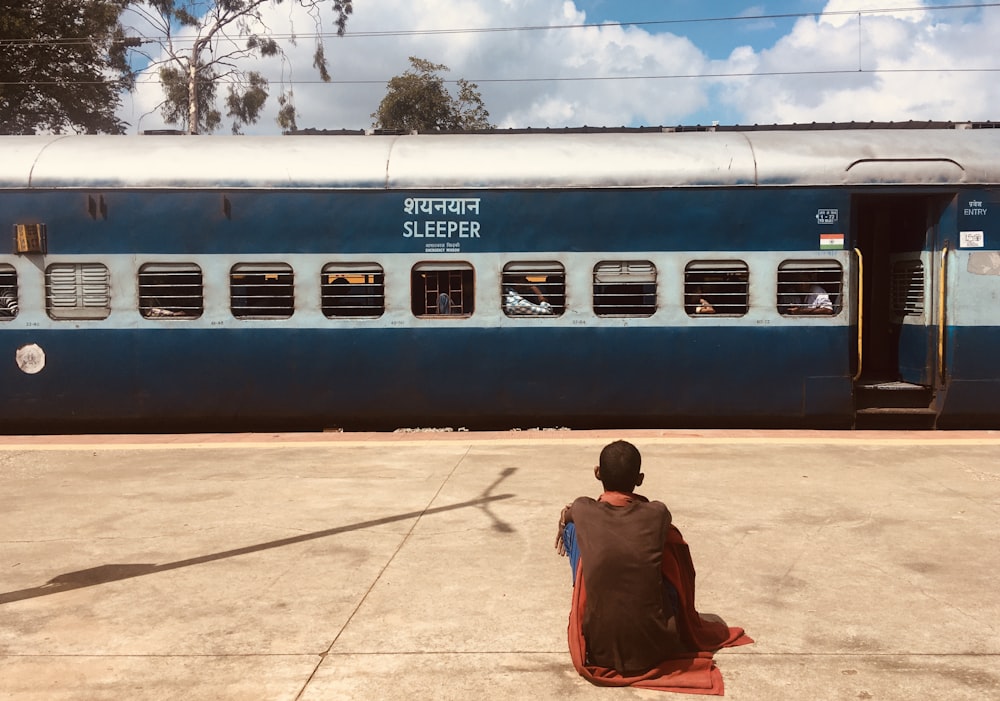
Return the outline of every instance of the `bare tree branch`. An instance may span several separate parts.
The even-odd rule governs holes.
[[[226,100],[228,116],[233,118],[233,131],[238,134],[243,125],[257,122],[268,95],[268,82],[259,72],[240,69],[236,64],[250,58],[280,56],[282,61],[282,89],[280,99],[279,126],[294,122],[294,108],[291,89],[285,89],[285,66],[289,65],[286,51],[270,36],[271,29],[264,20],[261,10],[262,6],[283,4],[287,0],[215,0],[204,13],[205,2],[197,0],[140,0],[142,16],[153,26],[163,30],[161,48],[169,58],[156,62],[167,98],[161,112],[168,123],[183,123],[188,132],[212,131],[220,123],[215,102],[216,86],[223,77],[231,79]],[[345,32],[348,17],[353,11],[353,0],[288,0],[307,10],[317,29],[317,44],[312,63],[323,80],[331,80],[322,40],[322,7],[327,6],[335,13],[339,36]],[[195,30],[189,50],[178,47],[173,29],[179,26]],[[186,76],[186,86],[181,83],[182,76]]]

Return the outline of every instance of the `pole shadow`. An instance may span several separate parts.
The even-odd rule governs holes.
[[[479,508],[493,521],[492,530],[504,533],[514,532],[514,528],[494,514],[490,507],[491,503],[512,498],[514,494],[490,495],[492,491],[505,479],[516,472],[516,468],[506,468],[494,482],[485,489],[480,497],[451,505],[428,508],[275,540],[162,564],[146,564],[138,563],[106,564],[78,571],[58,575],[41,586],[9,592],[0,593],[0,605],[55,594],[222,560],[396,522],[471,507]]]

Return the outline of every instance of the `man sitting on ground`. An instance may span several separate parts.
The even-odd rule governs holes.
[[[560,554],[569,555],[574,579],[574,594],[569,626],[569,645],[575,668],[587,679],[598,684],[621,686],[629,685],[675,691],[722,693],[722,678],[712,660],[712,650],[753,642],[740,628],[730,628],[723,622],[703,619],[694,608],[694,570],[688,550],[665,505],[633,493],[643,482],[640,451],[626,441],[615,441],[604,448],[594,473],[605,489],[599,499],[580,497],[562,510],[556,546]]]

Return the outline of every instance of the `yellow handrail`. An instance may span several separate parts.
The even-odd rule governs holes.
[[[855,248],[854,251],[858,259],[858,274],[857,278],[858,282],[857,303],[857,324],[858,328],[857,335],[857,371],[853,378],[855,382],[861,377],[863,364],[863,257],[860,249]]]
[[[945,304],[946,294],[946,266],[948,251],[948,247],[946,244],[942,249],[941,253],[940,270],[940,276],[938,292],[938,381],[943,384],[945,371],[945,358],[944,354],[946,313]]]

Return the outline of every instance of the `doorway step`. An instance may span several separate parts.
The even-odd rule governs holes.
[[[932,407],[933,391],[931,387],[899,381],[885,381],[881,382],[863,382],[855,385],[855,429],[934,429],[936,420],[936,410]]]

